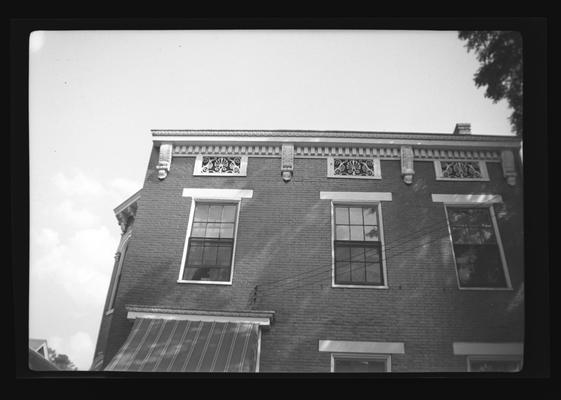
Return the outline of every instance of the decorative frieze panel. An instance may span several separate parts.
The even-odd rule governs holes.
[[[345,157],[371,157],[385,159],[400,159],[400,148],[396,147],[388,148],[356,147],[337,147],[309,146],[311,147],[303,146],[295,146],[295,155],[299,157],[334,157],[338,156]]]
[[[436,159],[447,160],[469,160],[492,161],[500,161],[500,156],[498,152],[494,151],[475,150],[473,151],[438,149],[414,148],[413,151],[415,159],[420,160],[432,160]]]
[[[193,175],[198,176],[247,176],[247,156],[234,156],[212,155],[201,155],[201,154],[196,157],[194,168]]]
[[[334,178],[351,178],[374,179],[381,179],[380,160],[377,158],[350,158],[328,157],[328,167],[327,176]]]
[[[450,160],[446,161],[442,160],[436,160],[434,161],[436,176],[437,180],[469,181],[488,181],[489,178],[485,162],[483,161],[460,161]]]
[[[237,145],[235,146],[231,145],[227,146],[209,145],[175,145],[173,149],[173,156],[192,156],[201,154],[206,155],[228,155],[245,156],[249,155],[256,156],[280,156],[281,150],[281,146],[241,146]]]

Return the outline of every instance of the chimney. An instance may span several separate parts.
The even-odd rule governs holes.
[[[457,123],[454,130],[453,135],[471,135],[471,127],[470,123]]]

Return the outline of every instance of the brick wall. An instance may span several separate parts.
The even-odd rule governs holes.
[[[416,175],[412,185],[408,186],[401,181],[399,161],[381,161],[382,180],[342,179],[326,179],[326,159],[295,159],[294,179],[287,184],[281,180],[279,158],[249,158],[247,177],[192,177],[195,157],[175,157],[168,178],[162,181],[157,180],[157,152],[154,148],[150,160],[118,293],[106,351],[107,363],[127,337],[132,323],[126,320],[125,304],[151,305],[214,310],[271,310],[276,312],[275,323],[262,334],[260,370],[264,372],[329,372],[330,354],[318,352],[318,340],[336,340],[405,342],[405,354],[392,356],[392,372],[436,371],[466,371],[465,357],[452,355],[452,341],[493,342],[523,341],[523,241],[521,184],[511,187],[504,182],[500,163],[487,163],[491,182],[455,182],[435,181],[433,162],[415,162]],[[382,202],[382,209],[389,289],[331,288],[331,209],[329,200],[320,200],[319,191],[369,191],[392,192],[393,202]],[[494,205],[513,287],[512,291],[467,291],[458,289],[443,203],[432,203],[431,193],[495,193],[503,195],[504,205]],[[253,189],[253,198],[241,201],[232,286],[188,284],[177,283],[187,227],[191,199],[181,196],[185,187]],[[274,286],[266,284],[307,271],[311,272]],[[248,303],[255,285],[259,285],[256,305]]]

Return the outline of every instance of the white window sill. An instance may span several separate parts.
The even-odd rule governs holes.
[[[514,289],[510,287],[502,288],[495,288],[479,287],[481,288],[473,287],[459,287],[459,290],[468,291],[511,291]]]
[[[348,285],[332,284],[331,288],[351,288],[356,289],[354,288],[363,289],[389,289],[389,286],[384,286],[364,285]]]
[[[490,181],[490,179],[488,178],[438,178],[437,176],[436,180],[439,181],[455,181],[459,182],[470,181]]]
[[[178,280],[177,283],[185,284],[189,284],[218,285],[232,285],[232,281],[227,282],[215,281],[202,281],[184,280]]]

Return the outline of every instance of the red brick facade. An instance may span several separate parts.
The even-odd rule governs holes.
[[[112,315],[103,318],[96,354],[103,351],[106,366],[129,335],[132,324],[126,317],[126,304],[202,310],[272,310],[276,316],[270,328],[261,333],[260,372],[329,372],[331,367],[330,353],[318,351],[318,340],[336,340],[404,343],[406,353],[392,355],[391,372],[419,372],[466,371],[466,358],[452,353],[452,342],[523,342],[523,212],[521,172],[515,185],[510,187],[505,180],[500,162],[486,162],[490,181],[436,181],[433,161],[415,160],[413,184],[406,186],[401,177],[400,160],[381,160],[382,180],[326,178],[326,158],[294,158],[294,177],[287,184],[280,178],[280,157],[249,157],[246,177],[193,176],[195,157],[174,157],[167,178],[158,180],[158,146],[153,147],[134,226]],[[320,191],[365,192],[392,192],[392,201],[382,201],[382,212],[388,289],[358,288],[335,288],[331,286],[332,246],[330,200],[320,200]],[[513,290],[459,290],[443,203],[432,202],[431,194],[441,194],[489,193],[502,195],[503,202],[494,206]],[[178,283],[192,199],[182,196],[183,188],[253,189],[253,197],[241,200],[232,285]],[[251,298],[257,285],[255,302]],[[276,282],[291,276],[296,278]]]

